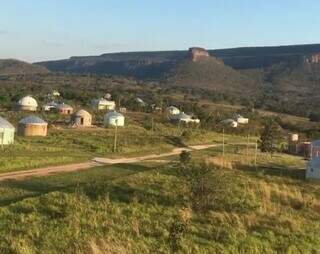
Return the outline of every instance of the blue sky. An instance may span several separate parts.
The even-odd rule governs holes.
[[[186,49],[191,46],[201,46],[209,49],[248,46],[277,45],[295,44],[320,43],[320,0],[314,0],[13,0],[1,1],[0,14],[0,58],[15,58],[31,62],[35,61],[66,58],[76,55],[95,55],[109,52],[130,51]]]

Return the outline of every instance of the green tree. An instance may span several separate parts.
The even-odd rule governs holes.
[[[280,127],[274,119],[268,119],[264,124],[264,126],[262,132],[260,136],[259,147],[262,152],[267,152],[272,154],[276,151],[277,147],[281,134],[281,129]]]

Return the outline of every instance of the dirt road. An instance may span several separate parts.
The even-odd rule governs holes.
[[[37,176],[37,177],[60,173],[72,172],[77,171],[84,170],[105,165],[119,164],[124,163],[135,163],[147,160],[156,160],[160,158],[167,157],[180,154],[183,151],[202,150],[210,148],[220,146],[215,144],[213,145],[204,145],[192,146],[185,148],[174,148],[171,152],[159,154],[153,154],[144,156],[125,158],[110,159],[108,158],[94,158],[92,161],[88,162],[73,164],[57,166],[48,167],[36,169],[20,171],[6,173],[0,174],[0,181],[11,180],[22,180],[26,178]]]

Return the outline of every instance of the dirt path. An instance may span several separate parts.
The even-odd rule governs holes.
[[[92,161],[88,162],[73,164],[57,166],[48,167],[30,170],[19,171],[0,174],[0,181],[11,180],[20,180],[31,177],[37,176],[45,176],[53,174],[61,173],[78,171],[92,168],[100,166],[107,165],[126,163],[134,163],[143,161],[148,160],[156,161],[160,158],[167,157],[180,154],[183,151],[202,150],[210,148],[220,146],[215,144],[213,145],[204,145],[192,146],[185,148],[174,148],[171,152],[159,154],[154,154],[143,156],[127,158],[119,158],[115,159],[103,158],[94,158]]]

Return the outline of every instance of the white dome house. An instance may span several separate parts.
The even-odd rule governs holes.
[[[104,118],[104,126],[124,126],[125,117],[121,114],[115,111],[114,111],[106,114]]]
[[[38,103],[37,102],[33,97],[29,96],[26,96],[19,100],[17,104],[18,110],[23,111],[36,111],[38,107]]]

